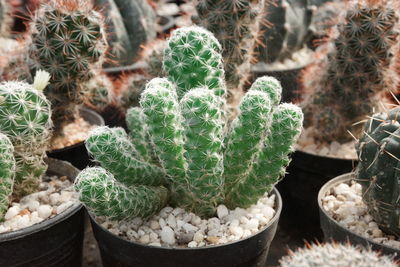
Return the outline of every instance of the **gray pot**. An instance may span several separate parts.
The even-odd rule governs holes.
[[[45,220],[40,223],[15,231],[0,234],[0,266],[44,266],[48,267],[75,266],[81,266],[84,223],[84,210],[78,201],[69,208],[55,217]],[[53,159],[48,159],[47,162],[49,166],[47,174],[52,175],[66,175],[72,182],[80,171],[70,164],[70,163]]]
[[[394,254],[396,259],[399,260],[400,258],[400,250],[390,247],[386,245],[380,244],[370,239],[361,236],[353,232],[341,225],[335,220],[323,209],[322,204],[322,199],[330,189],[341,183],[349,182],[354,178],[353,173],[348,173],[339,176],[331,180],[324,185],[319,192],[318,197],[318,201],[321,227],[324,234],[325,240],[332,240],[340,242],[348,242],[348,241],[352,244],[365,246],[366,247],[370,247],[374,250],[382,252],[383,254],[392,255]]]

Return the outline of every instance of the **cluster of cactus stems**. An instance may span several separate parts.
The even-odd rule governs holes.
[[[194,22],[212,32],[222,45],[222,55],[224,59],[224,66],[227,86],[232,98],[242,90],[248,77],[250,69],[250,65],[253,58],[253,53],[259,34],[259,25],[261,22],[264,0],[253,1],[241,0],[232,1],[216,0],[198,0],[196,5],[197,15],[192,18]]]
[[[362,185],[364,202],[367,204],[369,212],[382,230],[390,234],[400,237],[400,227],[399,223],[400,219],[400,151],[400,107],[396,107],[388,111],[375,114],[368,121],[365,126],[363,135],[356,146],[359,159],[359,163],[356,170],[356,181]]]
[[[199,27],[189,27],[175,30],[169,40],[164,57],[164,69],[169,78],[154,78],[146,86],[140,100],[140,107],[134,107],[129,110],[127,116],[127,124],[130,131],[129,135],[121,128],[100,127],[92,131],[86,142],[87,149],[101,167],[87,168],[78,176],[75,186],[84,205],[96,215],[103,215],[113,219],[125,219],[133,217],[147,217],[168,203],[177,206],[182,207],[203,217],[214,216],[218,204],[225,203],[229,208],[248,207],[273,188],[285,170],[293,144],[301,131],[303,116],[300,108],[291,104],[279,104],[282,88],[276,79],[269,77],[263,77],[256,80],[240,105],[241,112],[228,130],[224,116],[224,75],[220,45],[211,32]]]
[[[280,267],[304,267],[317,266],[332,267],[341,266],[364,267],[378,267],[382,266],[393,267],[398,266],[393,257],[381,255],[377,252],[367,249],[346,244],[327,243],[325,244],[307,244],[306,248],[301,248],[294,252],[291,250],[289,255],[284,257],[280,260]]]
[[[352,124],[362,120],[377,107],[383,94],[388,90],[392,90],[398,79],[393,70],[394,53],[399,49],[398,42],[399,33],[398,28],[399,17],[396,3],[389,0],[385,1],[377,1],[363,0],[355,3],[348,9],[344,19],[337,27],[337,33],[332,38],[329,51],[321,63],[308,68],[302,77],[304,90],[309,94],[303,103],[306,119],[306,127],[311,126],[316,127],[316,138],[324,142],[341,141],[349,141],[352,137],[347,133],[348,129],[357,136],[361,131],[363,127],[356,127]]]
[[[53,119],[55,127],[55,135],[62,135],[62,129],[64,125],[74,121],[77,111],[76,109],[77,105],[83,102],[84,92],[85,87],[83,85],[92,77],[90,69],[97,64],[101,64],[107,47],[104,31],[102,16],[97,12],[93,10],[89,0],[55,0],[44,4],[37,11],[31,24],[31,43],[29,47],[29,51],[32,71],[34,72],[38,69],[43,69],[50,73],[51,77],[51,82],[44,92],[47,97],[51,102],[53,111]]]
[[[1,161],[0,206],[0,218],[7,208],[11,193],[17,199],[27,194],[35,192],[39,187],[42,176],[48,168],[43,159],[45,158],[52,127],[50,103],[45,97],[44,94],[35,88],[42,89],[47,85],[49,78],[48,73],[40,72],[36,75],[34,86],[23,82],[6,82],[0,83],[0,135],[1,151],[0,155]]]

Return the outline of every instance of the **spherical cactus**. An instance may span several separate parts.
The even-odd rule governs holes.
[[[363,248],[355,247],[348,244],[336,244],[327,243],[322,245],[318,244],[307,245],[307,248],[301,248],[294,252],[291,250],[290,255],[280,259],[280,267],[308,267],[317,266],[332,267],[341,266],[364,267],[379,267],[383,266],[392,267],[398,266],[396,262],[390,257],[386,256],[382,256],[377,252]]]
[[[97,74],[84,85],[86,87],[85,92],[86,94],[84,100],[85,105],[99,112],[101,112],[107,108],[107,107],[113,103],[114,99],[113,84],[108,77],[104,74]]]
[[[356,170],[356,180],[362,185],[364,202],[367,204],[369,212],[382,230],[390,234],[400,237],[400,227],[399,223],[400,219],[400,153],[400,107],[397,107],[385,113],[381,113],[373,115],[366,124],[363,135],[356,146],[359,159],[359,163]]]
[[[84,88],[83,84],[91,78],[91,66],[102,63],[104,53],[107,47],[105,37],[103,25],[103,20],[100,14],[92,9],[91,5],[88,0],[55,0],[43,4],[37,12],[33,19],[31,26],[31,37],[32,41],[29,48],[32,65],[32,70],[43,69],[50,73],[51,77],[51,82],[44,92],[52,104],[53,112],[53,119],[57,136],[61,134],[63,126],[74,121],[76,113],[76,105],[82,103],[84,94]]]
[[[352,125],[362,120],[376,107],[386,90],[390,90],[397,81],[399,76],[392,70],[394,55],[398,48],[399,28],[399,17],[395,2],[389,1],[370,1],[364,0],[353,3],[343,20],[337,27],[337,33],[332,36],[324,51],[328,52],[319,63],[308,68],[304,73],[302,79],[304,89],[309,93],[303,103],[306,116],[307,127],[312,126],[316,128],[315,138],[325,142],[340,141],[349,141],[353,138],[348,133],[348,129],[356,136],[361,133],[362,124]]]
[[[15,168],[14,149],[12,144],[8,137],[0,132],[0,222],[3,218],[4,214],[7,210],[10,203],[10,198],[12,194],[13,190],[14,181],[15,173]]]

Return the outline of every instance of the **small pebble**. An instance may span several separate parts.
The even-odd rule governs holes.
[[[162,241],[167,244],[171,245],[175,244],[176,240],[175,239],[175,234],[173,230],[168,226],[166,226],[162,228],[160,235]]]

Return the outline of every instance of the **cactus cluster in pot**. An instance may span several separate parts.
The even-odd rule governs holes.
[[[319,63],[307,68],[302,77],[303,86],[306,94],[303,104],[305,115],[305,127],[313,126],[315,130],[315,139],[329,143],[333,141],[351,141],[352,137],[348,133],[348,129],[356,136],[360,134],[362,128],[361,124],[354,126],[353,124],[362,120],[375,109],[377,109],[383,100],[383,95],[394,88],[398,80],[398,76],[394,71],[394,56],[399,48],[398,42],[399,32],[399,16],[396,3],[390,0],[380,1],[363,0],[356,2],[352,2],[343,19],[339,24],[326,47],[326,54]]]
[[[359,163],[357,167],[355,180],[362,185],[363,199],[368,206],[368,210],[374,220],[382,230],[389,234],[400,237],[400,136],[400,107],[396,107],[388,111],[375,114],[368,120],[364,128],[364,133],[356,146],[359,159]]]
[[[38,190],[42,176],[48,168],[44,160],[52,127],[50,103],[46,98],[43,93],[39,91],[45,88],[50,77],[44,72],[39,72],[36,76],[34,85],[23,82],[12,81],[0,83],[0,163],[1,167],[0,176],[0,218],[2,218],[9,205],[12,196],[17,199],[34,192]]]
[[[254,203],[278,182],[290,160],[288,156],[302,128],[303,115],[299,107],[291,104],[280,104],[281,87],[278,81],[269,77],[258,78],[244,97],[240,105],[240,114],[228,128],[224,119],[225,85],[220,44],[211,33],[201,27],[188,27],[174,31],[165,50],[163,67],[169,78],[155,78],[148,83],[140,99],[140,107],[131,108],[128,112],[127,123],[130,130],[129,136],[122,128],[101,127],[92,131],[86,142],[86,147],[101,167],[87,168],[80,173],[75,182],[75,188],[79,192],[82,203],[94,214],[120,220],[135,217],[149,217],[167,204],[182,207],[203,217],[213,216],[219,204],[224,203],[230,208],[247,207]]]
[[[45,89],[44,93],[51,103],[53,112],[52,117],[55,128],[55,135],[62,135],[63,126],[74,121],[77,113],[77,106],[83,102],[84,92],[85,89],[84,84],[92,77],[91,68],[101,66],[107,46],[104,30],[103,21],[101,14],[93,10],[91,3],[87,0],[55,0],[42,4],[36,13],[31,24],[31,41],[29,45],[29,58],[33,74],[38,69],[43,69],[50,73],[51,77],[50,85]]]

